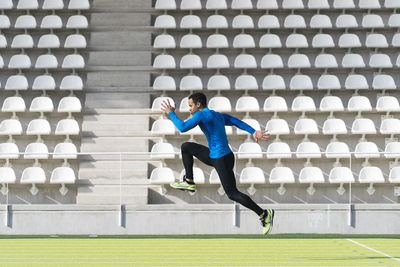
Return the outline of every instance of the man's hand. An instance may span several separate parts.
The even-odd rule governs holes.
[[[260,141],[258,140],[263,140],[265,141],[269,139],[269,133],[266,131],[265,131],[258,130],[254,132],[253,136],[256,142]]]
[[[164,100],[161,105],[163,107],[160,109],[167,113],[169,113],[171,111],[175,111],[175,107],[171,107],[173,106],[171,105],[169,99],[165,100]]]

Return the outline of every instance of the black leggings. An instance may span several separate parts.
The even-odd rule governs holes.
[[[254,202],[248,195],[244,194],[238,190],[236,186],[236,182],[233,170],[234,164],[234,156],[232,152],[222,157],[215,159],[211,159],[209,156],[210,151],[207,147],[196,143],[190,142],[186,142],[181,145],[182,158],[186,174],[186,178],[193,179],[193,156],[194,156],[204,163],[215,168],[219,176],[222,185],[227,195],[231,200],[235,201],[252,210],[259,215],[263,214],[263,209]]]

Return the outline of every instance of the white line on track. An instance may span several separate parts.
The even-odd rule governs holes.
[[[374,249],[360,243],[351,239],[345,239],[360,246],[368,249],[372,251],[387,257],[399,262],[400,262],[400,259],[394,257],[387,254]]]

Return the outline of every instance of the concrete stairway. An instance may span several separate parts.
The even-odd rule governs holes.
[[[90,18],[91,31],[90,35],[86,86],[86,97],[83,116],[81,152],[147,152],[149,143],[147,137],[149,126],[149,116],[139,111],[148,108],[150,104],[151,38],[151,1],[143,0],[138,1],[124,0],[111,1],[105,0],[94,0],[92,5],[93,9]],[[122,156],[122,163],[119,155],[103,155],[93,154],[81,157],[79,168],[79,174],[77,198],[77,204],[120,204],[147,204],[148,164],[145,158],[128,155]]]

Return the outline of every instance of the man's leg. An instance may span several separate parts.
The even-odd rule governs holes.
[[[196,143],[190,142],[184,142],[181,147],[182,159],[185,170],[185,175],[187,180],[193,182],[193,156],[194,156],[204,163],[210,166],[212,166],[211,160],[209,156],[210,151],[208,147]]]
[[[233,170],[234,162],[234,155],[231,153],[223,157],[216,159],[212,159],[213,164],[219,176],[222,185],[227,195],[231,200],[235,201],[252,210],[259,216],[263,215],[264,211],[261,207],[254,202],[249,196],[237,190],[236,182]]]

